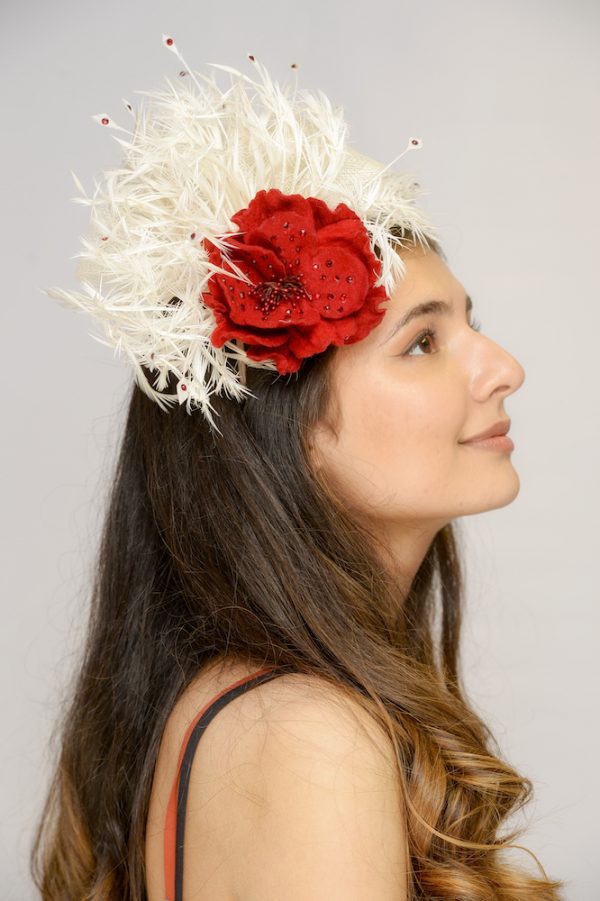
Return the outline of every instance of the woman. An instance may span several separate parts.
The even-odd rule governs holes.
[[[523,366],[477,328],[465,289],[450,271],[439,244],[407,201],[397,222],[370,219],[360,205],[370,181],[363,172],[352,206],[322,203],[316,187],[259,190],[243,211],[237,203],[230,244],[219,245],[216,230],[202,229],[204,254],[197,264],[216,265],[202,293],[215,349],[229,342],[220,375],[234,390],[202,394],[198,369],[161,368],[186,325],[186,293],[180,288],[159,311],[172,340],[166,351],[150,304],[137,324],[136,376],[102,537],[87,645],[60,733],[58,765],[33,849],[33,874],[44,899],[253,899],[406,901],[420,898],[557,901],[562,883],[520,868],[504,854],[520,831],[502,832],[506,819],[531,798],[532,783],[501,758],[492,734],[467,701],[459,670],[462,579],[453,518],[510,504],[519,490],[504,400],[524,382]],[[88,253],[98,272],[132,272],[132,257],[107,248],[130,210],[121,196],[115,220]],[[235,92],[219,106],[219,126],[250,114]],[[285,102],[261,69],[263,98]],[[229,132],[218,152],[236,154],[243,145]],[[304,118],[302,153],[309,154],[314,131]],[[133,319],[121,316],[119,334],[133,340]],[[165,274],[165,256],[148,275],[150,287]],[[219,161],[218,171],[232,181],[235,164]],[[161,132],[176,147],[174,124]],[[191,411],[185,394],[194,391],[198,406]],[[328,109],[327,128],[342,121]],[[121,185],[138,184],[130,172]],[[259,143],[258,127],[245,129]]]

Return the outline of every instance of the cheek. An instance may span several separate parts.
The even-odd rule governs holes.
[[[464,415],[464,401],[453,396],[449,388],[438,380],[429,384],[422,379],[418,384],[379,378],[355,384],[353,392],[346,397],[344,422],[348,444],[354,446],[357,452],[363,450],[374,461],[378,459],[382,462],[391,456],[397,465],[400,461],[407,462],[413,456],[438,456],[453,451],[456,438],[460,431]]]
[[[382,513],[390,503],[394,507],[400,500],[410,507],[437,493],[447,491],[456,473],[458,440],[464,421],[464,397],[452,389],[448,381],[439,379],[428,381],[421,377],[418,383],[372,375],[348,380],[344,387],[340,439],[331,463],[336,476],[352,494],[377,505]]]

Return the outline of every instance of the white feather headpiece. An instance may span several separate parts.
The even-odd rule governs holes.
[[[102,324],[105,337],[91,337],[125,355],[131,361],[139,387],[165,410],[175,403],[185,404],[188,413],[198,408],[216,429],[210,396],[223,393],[240,402],[250,391],[245,384],[245,365],[276,370],[274,360],[249,358],[242,341],[228,340],[219,348],[210,341],[217,323],[214,309],[202,301],[216,272],[249,280],[233,263],[226,269],[211,263],[203,239],[208,239],[229,262],[227,237],[240,232],[232,226],[232,215],[247,207],[258,192],[277,187],[282,193],[318,198],[332,208],[343,202],[362,221],[382,267],[375,283],[389,296],[406,269],[395,247],[402,243],[397,230],[409,229],[420,243],[436,236],[436,230],[414,204],[420,186],[408,175],[388,170],[408,150],[422,146],[420,138],[410,138],[405,151],[385,166],[348,146],[348,129],[341,106],[334,108],[323,92],[281,88],[254,56],[248,56],[258,75],[257,81],[226,65],[207,64],[231,74],[231,86],[221,92],[212,73],[210,77],[189,70],[171,37],[163,34],[163,42],[185,66],[176,84],[167,79],[168,91],[137,91],[152,99],[135,112],[128,100],[123,101],[135,121],[131,132],[103,114],[93,117],[98,123],[130,137],[113,136],[126,150],[120,169],[106,171],[89,198],[76,174],[72,174],[81,196],[74,199],[91,207],[90,226],[76,272],[84,292],[50,288],[43,292],[64,305],[86,311]],[[173,377],[177,385],[177,393],[164,393]],[[151,385],[148,370],[157,374]]]

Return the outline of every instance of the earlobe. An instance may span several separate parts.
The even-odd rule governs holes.
[[[320,471],[322,464],[320,450],[320,442],[322,438],[322,434],[325,430],[322,424],[320,422],[311,429],[310,437],[307,441],[306,447],[307,453],[311,467],[315,473]]]
[[[320,464],[317,462],[318,458],[318,454],[313,442],[310,442],[307,447],[307,452],[309,460],[311,467],[315,473],[319,472],[320,468]]]

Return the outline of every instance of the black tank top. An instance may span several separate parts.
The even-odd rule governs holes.
[[[190,776],[194,754],[202,734],[215,715],[228,703],[241,694],[261,684],[291,671],[285,668],[270,667],[262,669],[243,678],[224,689],[201,710],[190,724],[183,741],[178,763],[176,775],[168,804],[164,834],[164,868],[166,891],[166,901],[183,901],[183,863],[185,816]]]

